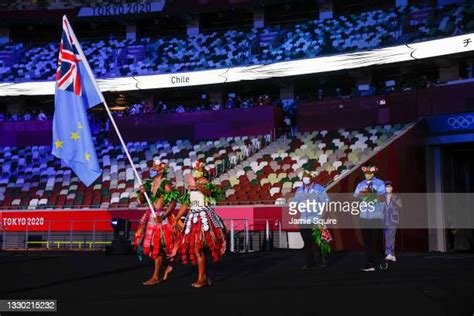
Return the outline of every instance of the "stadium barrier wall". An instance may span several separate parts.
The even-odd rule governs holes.
[[[215,111],[188,112],[176,114],[142,115],[125,117],[116,119],[118,125],[127,142],[136,141],[155,141],[160,139],[171,140],[181,139],[200,140],[208,140],[234,136],[248,136],[281,133],[283,122],[283,111],[278,107],[268,106],[243,109],[230,109]],[[35,121],[6,121],[0,122],[0,146],[30,146],[51,145],[52,133],[52,121]],[[115,133],[112,129],[109,134],[111,142],[119,142]],[[31,137],[32,133],[36,136]]]
[[[110,245],[113,238],[113,230],[111,223],[113,218],[122,218],[130,220],[131,226],[130,241],[139,224],[139,220],[144,213],[144,209],[119,209],[115,210],[24,210],[0,211],[0,249],[13,250],[104,250],[106,246]],[[231,207],[223,206],[215,208],[224,221],[228,231],[229,252],[246,252],[266,250],[273,248],[286,248],[290,247],[291,231],[282,229],[281,218],[282,206],[259,206],[251,207],[243,206]]]
[[[0,230],[4,230],[10,232],[22,232],[26,230],[32,232],[65,231],[113,231],[110,223],[113,218],[121,218],[128,219],[134,222],[131,230],[136,230],[136,224],[144,213],[145,209],[85,209],[76,210],[66,209],[44,210],[16,210],[0,211]],[[273,228],[282,218],[283,206],[261,206],[216,206],[215,210],[225,221],[235,220],[234,229],[239,230],[243,230],[245,225],[249,225],[249,230],[254,231],[265,230],[264,220],[272,221]]]
[[[268,106],[243,109],[228,109],[216,111],[184,112],[184,113],[152,115],[146,117],[142,116],[133,116],[118,118],[117,123],[122,134],[125,135],[127,141],[154,141],[160,139],[166,140],[187,139],[198,141],[216,139],[223,137],[250,136],[269,134],[273,134],[275,130],[281,130],[283,123],[283,117],[282,110],[278,107]],[[115,131],[109,131],[109,139],[113,142],[118,142]]]
[[[356,129],[374,125],[412,122],[424,116],[472,111],[474,107],[474,82],[456,84],[450,84],[411,91],[372,96],[366,96],[343,99],[336,99],[324,101],[317,101],[305,103],[298,106],[297,117],[298,130],[303,132],[315,130],[333,130],[341,128],[350,129]]]

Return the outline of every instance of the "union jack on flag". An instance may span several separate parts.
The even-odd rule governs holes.
[[[80,96],[82,91],[80,77],[79,79],[78,62],[81,60],[79,52],[76,46],[77,44],[71,34],[71,29],[67,19],[63,19],[63,29],[59,52],[58,67],[56,74],[57,88],[63,90],[74,92],[74,94]]]
[[[69,166],[82,181],[87,186],[91,185],[101,174],[101,170],[88,120],[87,110],[105,101],[99,89],[86,58],[67,18],[64,15],[62,37],[60,45],[58,68],[56,75],[55,104],[55,109],[53,121],[53,137],[52,154],[62,160],[65,165]]]

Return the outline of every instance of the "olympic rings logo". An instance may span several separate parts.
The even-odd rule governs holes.
[[[473,124],[474,122],[474,116],[472,115],[466,115],[468,116],[463,116],[451,117],[447,119],[447,124],[454,129],[467,128]]]

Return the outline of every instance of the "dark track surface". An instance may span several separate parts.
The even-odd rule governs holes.
[[[389,270],[366,273],[358,271],[363,263],[362,253],[336,253],[331,256],[330,267],[305,271],[301,270],[302,258],[300,251],[283,251],[277,250],[272,252],[234,255],[227,255],[222,262],[211,266],[210,272],[215,284],[210,288],[196,289],[189,287],[194,277],[194,270],[189,266],[177,265],[169,281],[150,287],[141,286],[141,282],[151,275],[151,261],[141,262],[134,256],[109,256],[99,253],[92,254],[72,253],[65,254],[27,253],[0,253],[0,298],[52,298],[58,300],[58,315],[163,315],[171,312],[175,315],[198,315],[209,314],[232,315],[301,315],[474,315],[474,254],[450,254],[414,253],[400,254],[397,262],[391,265]],[[10,315],[21,315],[25,313],[10,313]]]

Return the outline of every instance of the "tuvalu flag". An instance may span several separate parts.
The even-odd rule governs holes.
[[[88,121],[87,110],[103,102],[104,98],[97,85],[91,70],[78,41],[66,16],[63,16],[62,25],[63,29],[59,53],[58,68],[56,74],[55,99],[55,108],[53,122],[53,139],[52,154],[60,159],[73,170],[85,185],[89,186],[102,174],[97,157]]]

